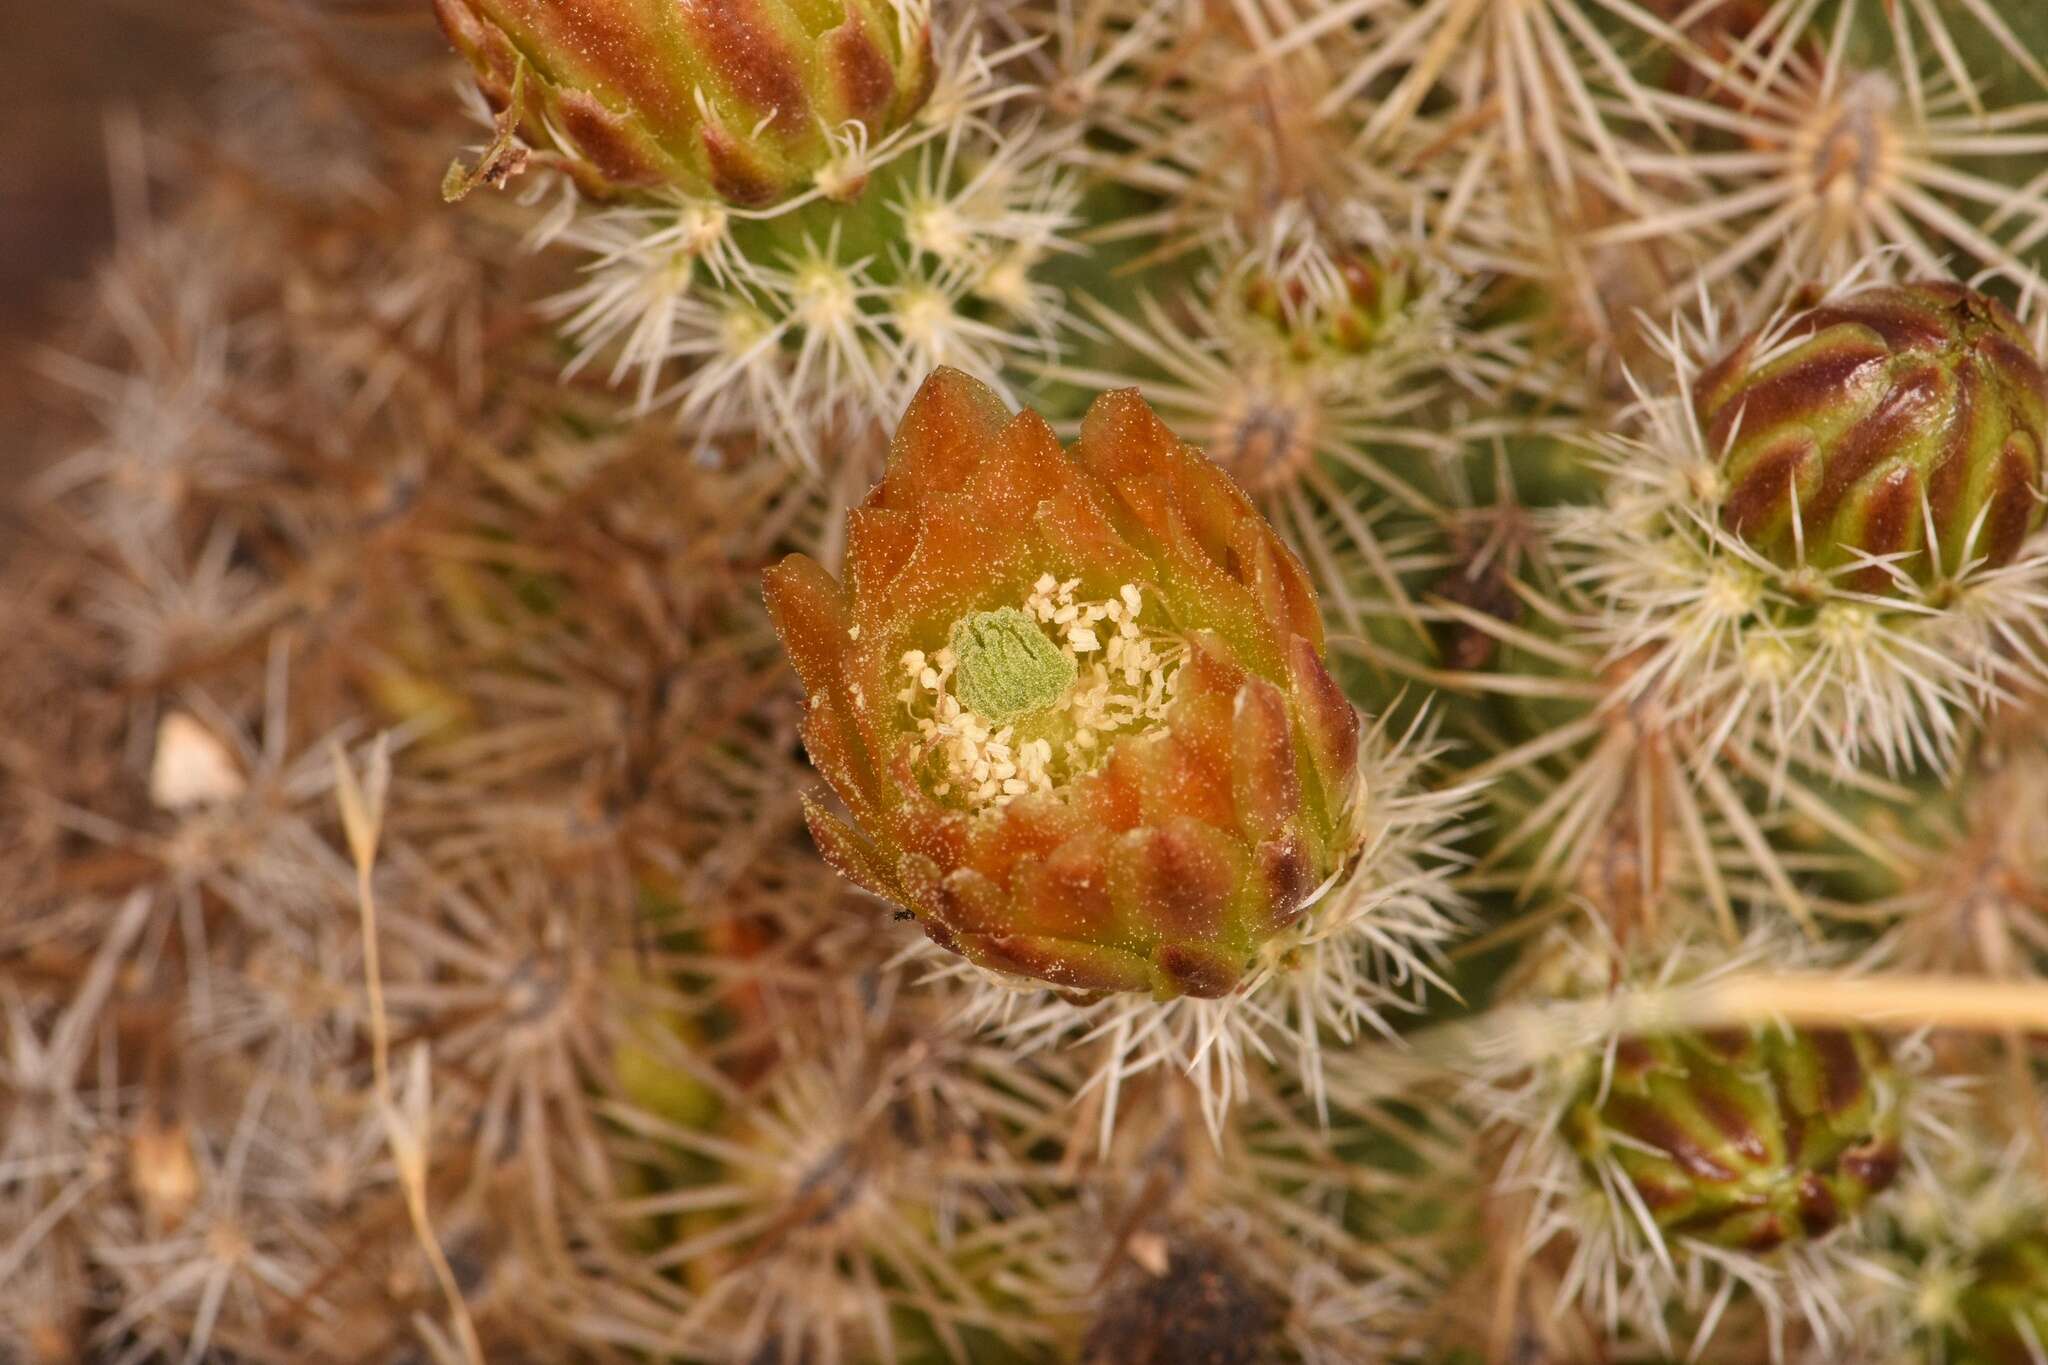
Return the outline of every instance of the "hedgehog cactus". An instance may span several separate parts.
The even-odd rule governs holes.
[[[1620,1180],[1663,1233],[1733,1250],[1765,1253],[1787,1243],[1823,1237],[1851,1219],[1895,1180],[1901,1163],[1902,1092],[1882,1042],[1862,1031],[1758,1029],[1625,1038],[1614,1047],[1611,1073],[1590,1076],[1566,1119],[1568,1139],[1595,1174]]]
[[[932,939],[981,966],[1082,991],[1221,996],[1238,983],[1256,946],[1292,923],[1349,853],[1359,737],[1357,716],[1326,670],[1316,599],[1302,568],[1225,474],[1170,433],[1133,392],[1099,398],[1067,451],[1035,414],[1010,415],[990,390],[958,372],[939,371],[920,390],[897,433],[884,479],[850,516],[844,585],[807,556],[794,555],[768,574],[768,604],[806,690],[805,746],[852,816],[850,824],[810,802],[809,825],[828,861],[859,885],[917,914]]]
[[[653,1365],[1878,1365],[2048,1365],[2048,528],[2048,0],[261,0],[239,5],[214,62],[221,90],[179,102],[176,139],[111,121],[118,250],[0,387],[39,417],[0,479],[0,1361],[619,1362]],[[0,62],[39,63],[38,39],[131,34],[20,2]],[[168,35],[189,2],[123,0]]]
[[[929,24],[896,0],[521,0],[433,0],[443,29],[471,65],[486,97],[500,111],[519,100],[514,115],[531,142],[558,149],[583,189],[602,194],[670,188],[752,208],[773,203],[810,186],[836,155],[834,137],[853,124],[877,141],[905,123],[928,98],[934,77]],[[833,186],[840,193],[858,192],[858,183]]]
[[[1899,568],[1924,583],[1959,574],[1967,564],[2006,565],[2048,511],[2042,488],[2044,445],[2048,440],[2048,375],[2013,315],[1995,299],[1953,283],[1921,283],[1873,288],[1806,308],[1779,326],[1751,334],[1696,379],[1693,397],[1706,442],[1719,454],[1726,486],[1720,514],[1726,527],[1778,564],[1834,568],[1866,557],[1899,556]],[[1863,574],[1869,586],[1888,581],[1882,570]]]

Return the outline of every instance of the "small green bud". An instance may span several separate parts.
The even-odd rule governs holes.
[[[953,624],[949,643],[957,658],[956,694],[963,705],[997,726],[1030,712],[1053,706],[1064,696],[1077,677],[1077,664],[1057,647],[1032,617],[1014,607],[970,614]]]
[[[1413,301],[1414,281],[1406,264],[1348,252],[1334,262],[1343,293],[1331,299],[1316,299],[1300,280],[1281,284],[1262,272],[1247,278],[1243,290],[1244,307],[1279,333],[1292,360],[1305,364],[1324,354],[1340,357],[1364,356]]]
[[[1761,1028],[1626,1038],[1615,1049],[1610,1075],[1594,1068],[1566,1119],[1565,1132],[1582,1159],[1626,1181],[1661,1231],[1732,1249],[1765,1252],[1791,1241],[1819,1238],[1849,1220],[1895,1179],[1901,1158],[1901,1086],[1880,1040],[1857,1030],[1792,1030]]]

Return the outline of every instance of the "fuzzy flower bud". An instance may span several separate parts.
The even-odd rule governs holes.
[[[1592,1168],[1626,1184],[1662,1232],[1733,1250],[1765,1252],[1792,1241],[1819,1238],[1849,1220],[1893,1181],[1901,1163],[1902,1123],[1901,1086],[1880,1040],[1861,1031],[1755,1029],[1623,1039],[1615,1048],[1611,1075],[1593,1074],[1567,1116],[1566,1131],[1579,1156]]]
[[[517,121],[531,143],[558,149],[584,189],[598,193],[672,187],[746,206],[767,205],[806,188],[834,156],[834,138],[856,123],[877,140],[908,120],[929,96],[934,75],[929,24],[898,0],[434,0],[443,29],[474,69],[485,96],[501,111],[518,95]]]
[[[1779,565],[1806,563],[1825,570],[1868,556],[1902,554],[1898,568],[1922,584],[1953,576],[1971,561],[2007,564],[2043,518],[2042,469],[2048,430],[2048,378],[2014,316],[1993,299],[1951,283],[1875,287],[1815,306],[1774,328],[1751,335],[1696,380],[1694,406],[1709,448],[1719,453],[1726,492],[1720,513],[1725,527]],[[1889,576],[1876,568],[1862,575],[1863,587],[1882,588]]]
[[[1259,945],[1292,923],[1349,852],[1344,828],[1357,779],[1358,717],[1325,669],[1318,607],[1304,571],[1227,475],[1172,435],[1133,390],[1098,398],[1069,450],[1035,413],[1010,414],[990,390],[958,371],[939,369],[916,395],[895,437],[885,478],[849,517],[844,584],[806,556],[791,556],[766,575],[768,605],[809,698],[802,734],[813,761],[852,814],[850,824],[809,803],[809,826],[828,862],[863,887],[918,914],[932,940],[988,969],[1034,977],[1074,991],[1219,996],[1235,987]]]

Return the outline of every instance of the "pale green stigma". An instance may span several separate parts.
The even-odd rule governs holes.
[[[963,616],[952,628],[949,644],[956,657],[955,694],[962,705],[993,725],[1000,725],[1020,715],[1055,705],[1074,682],[1077,670],[1074,660],[1061,652],[1030,615],[1013,607]]]

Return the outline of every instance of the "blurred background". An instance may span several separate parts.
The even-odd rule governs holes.
[[[210,5],[144,6],[117,0],[9,4],[0,51],[0,234],[0,433],[0,467],[12,467],[36,441],[24,438],[24,426],[52,420],[46,406],[35,401],[34,347],[66,288],[82,280],[109,240],[113,222],[105,152],[108,118],[128,116],[173,123],[184,119],[205,100]]]

